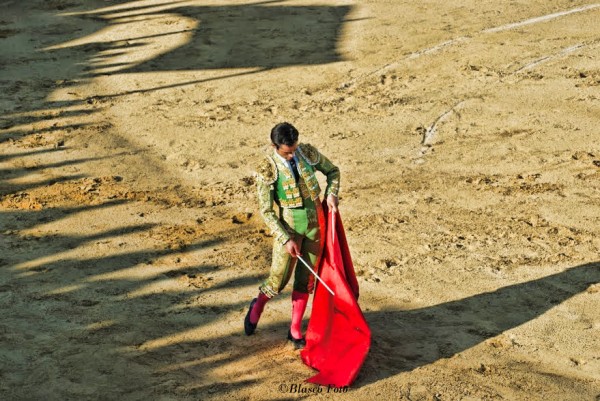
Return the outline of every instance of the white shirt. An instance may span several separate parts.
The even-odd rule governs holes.
[[[295,176],[293,169],[289,161],[287,161],[284,157],[280,155],[275,151],[275,155],[287,166],[293,177]],[[296,153],[293,158],[296,164],[296,169],[298,173],[299,177],[300,175],[300,173],[298,169],[298,163],[299,163]]]

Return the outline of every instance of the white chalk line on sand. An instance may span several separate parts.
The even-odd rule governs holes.
[[[376,70],[361,76],[342,86],[347,88],[353,85],[360,80],[380,72],[384,72],[397,66],[403,61],[408,60],[415,59],[428,54],[434,53],[452,45],[467,41],[472,38],[463,36],[443,42],[435,46],[414,52],[406,56],[400,61],[388,64]],[[478,34],[489,33],[495,33],[509,30],[523,26],[544,22],[564,16],[589,10],[595,9],[600,7],[600,3],[599,3],[533,18],[522,21],[483,30]],[[451,108],[438,116],[430,126],[425,130],[421,144],[425,147],[421,149],[419,156],[418,161],[425,162],[422,158],[427,152],[432,143],[437,131],[439,125],[449,118],[466,100],[462,100],[457,103]],[[524,66],[515,71],[512,75],[531,69],[539,65],[572,53],[580,49],[590,47],[582,43],[565,48],[556,54],[543,57]]]
[[[368,73],[362,75],[352,80],[341,85],[340,88],[347,88],[366,78],[375,74],[385,72],[398,66],[404,61],[418,58],[424,55],[435,53],[453,45],[468,41],[472,37],[463,36],[446,41],[431,47],[414,52],[407,55],[397,62],[390,63]],[[547,21],[576,13],[584,12],[593,9],[600,8],[600,3],[593,4],[542,16],[532,18],[518,22],[508,24],[479,31],[478,34],[487,33],[494,33],[501,32],[524,26],[530,25]]]
[[[578,50],[590,47],[590,44],[577,44],[563,49],[555,54],[545,56],[526,65],[514,71],[511,75],[515,75],[520,72],[532,69],[539,65],[559,58],[570,54]],[[442,123],[463,104],[467,100],[462,100],[454,105],[454,106],[436,118],[432,124],[425,131],[421,144],[425,146],[430,146],[437,131],[437,127]]]
[[[578,44],[573,46],[568,47],[555,54],[546,56],[527,64],[524,66],[516,70],[513,74],[516,74],[520,72],[529,70],[539,65],[572,53],[580,49],[588,47],[587,45],[583,44]]]
[[[405,60],[411,59],[415,59],[423,55],[434,53],[444,48],[460,42],[464,41],[468,39],[467,37],[460,37],[454,39],[443,42],[435,46],[417,51],[410,54],[406,56],[400,61],[387,64],[381,67],[366,74],[360,76],[350,81],[345,83],[340,86],[341,88],[345,88],[349,87],[353,85],[357,82],[363,79],[381,72],[384,72],[395,67]]]
[[[526,65],[518,69],[509,75],[514,76],[524,71],[530,70],[541,64],[547,63],[575,52],[578,50],[592,47],[592,44],[586,44],[580,43],[563,49],[555,54],[545,56]],[[431,146],[437,131],[438,126],[446,120],[462,106],[468,99],[457,102],[454,106],[437,117],[431,125],[425,130],[421,144],[427,147]],[[426,152],[426,151],[422,149],[419,156],[424,156]],[[600,42],[600,40],[592,42],[595,43]]]
[[[457,102],[452,108],[447,110],[436,118],[432,124],[425,130],[421,144],[423,147],[420,151],[417,160],[423,162],[422,158],[428,153],[429,147],[431,147],[439,125],[445,121],[463,105],[468,99]],[[530,70],[539,65],[573,53],[578,50],[592,47],[592,44],[600,42],[600,39],[589,44],[579,44],[567,47],[554,54],[543,57],[528,64],[518,69],[509,75],[515,76],[520,72]]]
[[[481,31],[483,33],[493,33],[500,32],[517,28],[528,25],[544,22],[564,16],[585,11],[586,11],[600,7],[599,3],[590,5],[576,8],[543,16],[533,18],[522,21],[488,29]]]
[[[434,53],[452,45],[468,40],[468,37],[459,37],[454,39],[443,42],[435,46],[418,51],[412,53],[405,57],[405,59],[415,59],[422,56],[427,54]]]
[[[582,43],[574,45],[568,47],[563,49],[556,53],[542,57],[527,64],[519,68],[510,74],[509,73],[509,77],[514,79],[509,79],[503,82],[513,84],[523,79],[520,75],[542,64],[548,63],[559,59],[581,50],[597,47],[600,42],[600,38],[590,43]]]
[[[436,118],[434,122],[427,128],[423,136],[422,145],[426,146],[430,146],[437,131],[438,125],[446,120],[451,114],[455,113],[462,104],[466,102],[466,100],[462,100],[457,103],[451,108]]]

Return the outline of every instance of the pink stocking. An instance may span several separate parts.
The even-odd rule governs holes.
[[[296,339],[302,338],[302,321],[308,302],[309,294],[296,291],[292,291],[292,318],[290,330],[292,336]]]
[[[263,311],[265,304],[268,302],[270,298],[268,298],[264,293],[260,292],[250,314],[250,322],[253,324],[257,324]]]

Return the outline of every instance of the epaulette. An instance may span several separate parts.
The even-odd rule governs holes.
[[[270,184],[274,183],[277,179],[277,169],[274,161],[271,156],[265,155],[258,164],[256,168],[256,172],[257,178],[261,179],[264,183]]]
[[[320,154],[316,148],[309,144],[300,144],[297,149],[303,158],[312,166],[318,164],[320,160]]]

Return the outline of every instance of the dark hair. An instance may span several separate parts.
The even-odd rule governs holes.
[[[271,142],[278,148],[282,145],[292,146],[298,141],[299,133],[297,129],[292,125],[286,122],[284,122],[276,125],[271,131]]]

